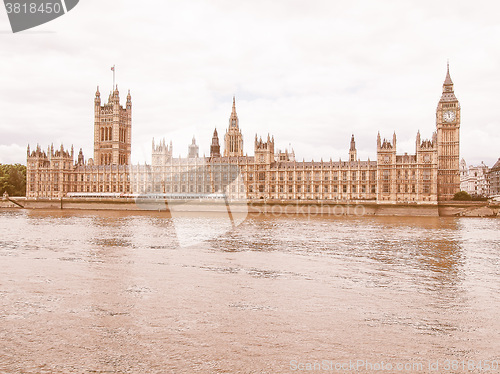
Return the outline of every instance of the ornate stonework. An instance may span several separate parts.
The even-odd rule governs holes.
[[[242,134],[239,128],[239,120],[236,111],[235,101],[235,97],[233,97],[233,105],[231,114],[229,120],[229,125],[224,138],[225,145],[224,154],[225,157],[232,157],[243,156],[243,139]]]
[[[173,157],[171,141],[168,146],[164,140],[152,144],[152,165],[130,165],[131,127],[131,98],[128,94],[126,108],[119,106],[119,94],[117,88],[110,96],[107,104],[101,107],[99,90],[95,99],[94,160],[85,161],[81,150],[75,163],[73,149],[69,152],[62,147],[56,152],[51,146],[46,153],[38,147],[32,152],[28,149],[28,167],[27,196],[47,198],[62,197],[70,193],[216,193],[224,193],[230,198],[293,200],[375,200],[379,202],[434,202],[451,199],[460,186],[459,163],[459,142],[460,106],[454,94],[453,85],[448,68],[443,88],[443,93],[436,112],[436,131],[429,140],[422,140],[418,131],[416,138],[415,154],[397,154],[397,141],[395,132],[390,140],[377,136],[377,160],[358,160],[354,134],[351,138],[348,161],[296,161],[294,150],[276,151],[274,137],[268,135],[266,140],[256,136],[254,144],[254,156],[243,156],[243,140],[234,98],[228,128],[224,137],[224,154],[221,153],[217,131],[213,133],[209,157],[199,157],[195,139],[188,148],[188,157]]]

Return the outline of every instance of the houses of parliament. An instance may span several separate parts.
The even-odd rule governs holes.
[[[27,149],[27,198],[62,198],[68,196],[108,196],[142,194],[176,194],[182,196],[219,193],[231,199],[253,199],[335,201],[372,200],[379,202],[433,202],[449,200],[460,190],[459,151],[460,105],[456,97],[448,66],[441,97],[436,108],[436,130],[429,139],[421,139],[420,132],[416,135],[415,154],[398,154],[396,133],[389,140],[377,135],[377,160],[358,160],[354,134],[351,139],[347,159],[343,161],[296,161],[293,150],[276,150],[274,137],[261,138],[256,136],[254,140],[254,156],[245,155],[243,139],[234,97],[227,129],[221,142],[217,130],[213,132],[209,156],[199,157],[199,149],[194,138],[188,148],[187,157],[173,157],[172,143],[152,141],[152,165],[131,165],[132,121],[132,99],[129,91],[125,106],[120,105],[120,96],[117,86],[110,94],[106,103],[102,104],[98,87],[94,101],[94,157],[86,160],[81,149],[76,156],[73,147],[69,150],[51,147],[43,151],[38,145],[34,150]]]

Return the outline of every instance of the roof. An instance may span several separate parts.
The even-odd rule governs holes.
[[[490,172],[493,172],[500,171],[500,157],[498,160],[490,170]]]

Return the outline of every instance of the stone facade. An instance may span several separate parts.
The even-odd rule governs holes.
[[[489,167],[482,163],[477,166],[469,165],[468,168],[466,162],[463,158],[460,163],[460,187],[461,191],[465,191],[472,196],[485,197],[489,196],[490,192],[490,184],[488,180]]]
[[[434,202],[451,199],[460,189],[459,146],[460,106],[455,96],[448,67],[441,98],[436,111],[436,131],[429,140],[423,140],[417,132],[414,154],[397,155],[396,133],[390,141],[377,136],[377,160],[358,160],[354,134],[351,138],[347,161],[296,161],[294,150],[276,151],[274,137],[268,135],[266,140],[256,136],[254,143],[254,156],[243,155],[243,137],[240,129],[234,97],[228,128],[224,137],[224,153],[221,152],[217,130],[213,133],[209,157],[200,157],[194,137],[188,149],[188,157],[173,157],[172,146],[163,140],[158,143],[152,141],[152,165],[130,165],[131,133],[131,100],[129,92],[125,109],[120,106],[118,89],[111,93],[107,104],[101,107],[99,90],[95,99],[94,158],[85,161],[81,149],[77,162],[73,161],[73,149],[69,152],[62,148],[54,153],[53,146],[43,153],[39,146],[32,152],[28,149],[28,174],[27,197],[59,198],[71,193],[111,193],[198,194],[223,193],[230,198],[292,200],[332,200],[336,201],[371,200],[382,202]]]
[[[443,85],[443,92],[436,111],[437,129],[438,167],[438,200],[451,200],[456,192],[460,191],[459,156],[459,132],[461,116],[461,107],[454,93],[453,83],[451,79],[448,65],[445,81]]]
[[[132,103],[130,93],[128,93],[125,109],[120,104],[118,86],[109,96],[108,103],[101,106],[100,92],[98,87],[95,97],[94,104],[94,165],[127,165],[130,163],[131,145]]]
[[[117,86],[114,91],[109,94],[108,103],[101,106],[99,87],[95,95],[94,106],[94,159],[89,159],[86,163],[81,148],[76,163],[74,159],[74,150],[68,151],[61,145],[60,149],[55,151],[53,146],[49,147],[46,153],[38,145],[32,153],[28,145],[27,158],[27,197],[34,198],[60,198],[65,196],[69,193],[116,193],[121,192],[130,193],[130,169],[129,165],[131,152],[132,104],[130,91],[127,96],[126,107],[120,105],[119,92]]]

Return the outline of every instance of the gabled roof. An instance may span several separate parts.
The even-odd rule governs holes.
[[[493,172],[500,171],[500,157],[498,160],[490,170],[490,172]]]

